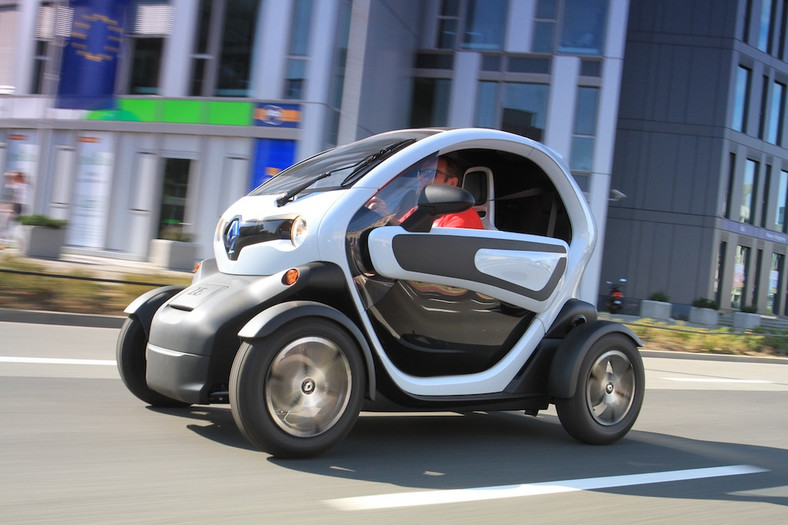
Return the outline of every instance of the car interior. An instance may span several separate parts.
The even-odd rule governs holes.
[[[485,149],[470,149],[451,153],[465,168],[462,186],[474,196],[476,209],[485,228],[557,238],[569,243],[572,235],[571,226],[565,206],[558,192],[545,172],[533,161],[508,152]]]

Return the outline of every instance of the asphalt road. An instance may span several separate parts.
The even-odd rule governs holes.
[[[565,434],[552,410],[531,418],[515,412],[465,415],[363,414],[349,437],[328,455],[308,460],[278,461],[250,447],[237,430],[226,405],[166,411],[148,408],[126,391],[114,367],[114,343],[118,330],[0,322],[0,523],[336,523],[788,523],[788,366],[783,362],[714,359],[646,357],[647,395],[640,419],[628,437],[614,446],[596,447],[575,443]]]

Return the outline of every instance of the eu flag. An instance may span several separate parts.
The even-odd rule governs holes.
[[[112,109],[114,105],[114,91],[117,65],[124,33],[124,28],[129,0],[72,0],[69,5],[73,11],[72,25],[70,35],[66,40],[62,56],[60,77],[56,106],[62,108],[95,110],[100,109]]]

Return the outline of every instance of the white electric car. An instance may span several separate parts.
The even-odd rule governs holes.
[[[554,403],[564,429],[579,441],[595,444],[615,443],[629,431],[638,416],[644,396],[644,371],[637,336],[621,324],[598,320],[595,306],[576,298],[579,282],[596,243],[595,227],[587,203],[562,159],[546,147],[523,137],[491,129],[418,129],[383,133],[315,155],[287,169],[233,204],[220,219],[213,242],[215,257],[202,263],[190,287],[163,287],[144,294],[126,308],[127,318],[117,343],[119,372],[130,392],[153,406],[228,403],[240,431],[257,447],[279,457],[301,457],[319,454],[340,442],[352,428],[361,410],[418,411],[520,410],[532,415]],[[473,208],[484,229],[435,227],[434,219]],[[451,158],[459,169],[459,186],[432,184],[437,156]]]

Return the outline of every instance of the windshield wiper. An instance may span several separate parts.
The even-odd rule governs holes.
[[[277,207],[280,207],[289,202],[297,195],[318,181],[323,179],[332,175],[334,171],[327,171],[317,176],[307,180],[307,181],[289,190],[281,196],[275,200]]]
[[[370,155],[358,163],[353,171],[345,178],[341,184],[342,187],[352,183],[365,173],[364,169],[368,167],[373,163],[382,157],[395,152],[407,145],[414,143],[417,139],[407,139],[386,147],[377,152]]]
[[[296,196],[317,182],[338,172],[353,168],[353,170],[343,181],[339,186],[344,187],[351,183],[364,174],[364,169],[382,157],[398,150],[405,146],[413,143],[417,139],[407,139],[391,145],[377,152],[372,154],[356,163],[344,166],[327,171],[289,190],[275,200],[278,207],[282,206],[293,200]]]

